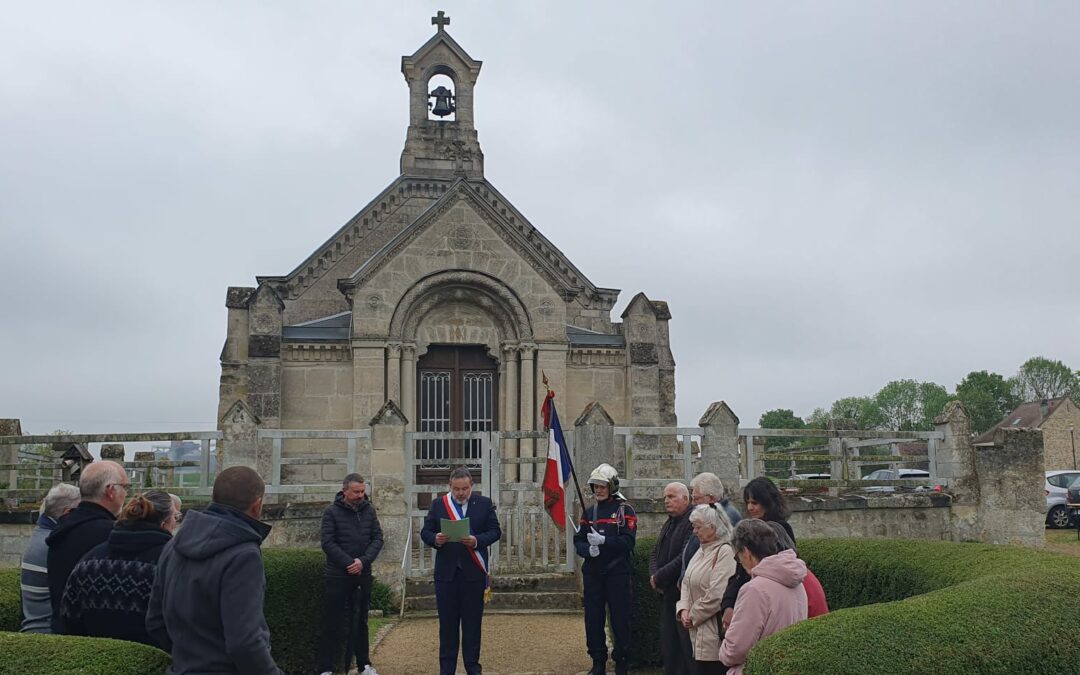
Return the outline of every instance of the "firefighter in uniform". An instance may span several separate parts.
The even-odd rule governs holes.
[[[606,672],[607,652],[605,625],[605,609],[609,616],[614,638],[612,658],[615,662],[617,675],[628,673],[628,653],[632,607],[631,596],[632,551],[636,540],[637,517],[632,507],[620,492],[617,471],[608,464],[601,464],[591,473],[588,482],[596,501],[595,505],[585,510],[574,540],[576,552],[583,560],[584,610],[587,650],[594,663],[589,675],[602,675]]]

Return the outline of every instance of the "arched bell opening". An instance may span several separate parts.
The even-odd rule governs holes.
[[[457,121],[457,87],[451,73],[445,72],[440,72],[427,79],[428,112],[427,119],[431,121],[446,122]]]

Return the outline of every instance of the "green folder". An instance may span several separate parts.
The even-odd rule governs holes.
[[[468,517],[459,520],[441,519],[441,532],[447,536],[450,541],[456,542],[465,537],[470,536],[470,523]]]

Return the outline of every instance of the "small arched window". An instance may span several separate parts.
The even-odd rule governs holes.
[[[428,96],[428,119],[439,121],[456,121],[456,87],[452,78],[444,74],[436,74],[429,79],[427,84]]]

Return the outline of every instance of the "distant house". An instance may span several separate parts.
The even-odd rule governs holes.
[[[1000,429],[1012,428],[1042,429],[1046,470],[1077,468],[1077,444],[1080,440],[1075,437],[1080,434],[1080,408],[1068,396],[1024,403],[1003,418],[997,425],[975,439],[975,446],[994,444],[994,434]]]

